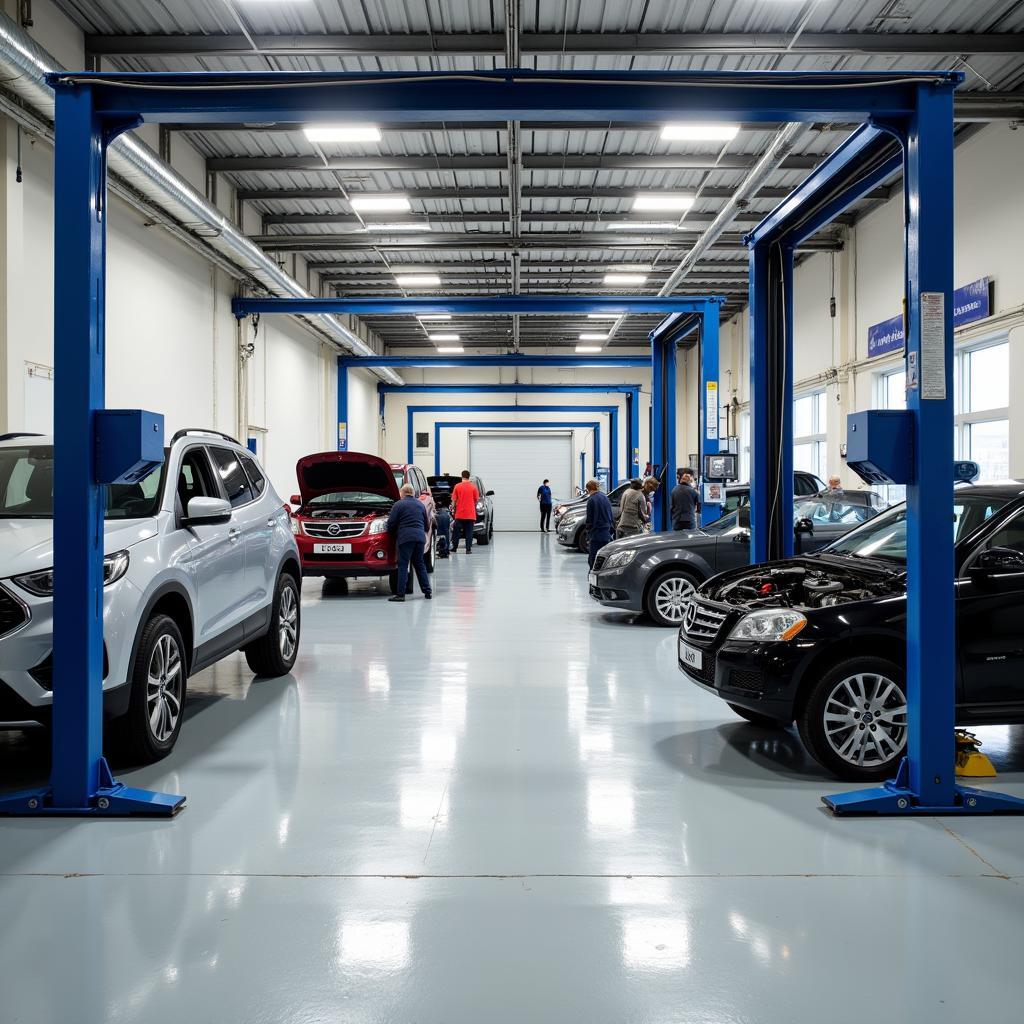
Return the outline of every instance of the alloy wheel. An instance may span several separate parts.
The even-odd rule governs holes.
[[[280,593],[278,616],[279,620],[279,638],[280,650],[282,657],[286,662],[290,660],[296,648],[298,627],[298,605],[294,589],[290,586],[285,586]]]
[[[688,578],[681,576],[668,576],[657,584],[654,597],[654,603],[657,611],[667,622],[678,623],[682,621],[684,611],[695,591],[694,585]]]
[[[163,633],[158,638],[150,660],[147,683],[147,707],[151,732],[154,739],[161,743],[166,742],[174,733],[181,713],[184,676],[180,649],[175,639],[169,634]]]
[[[876,767],[889,762],[901,752],[906,742],[907,722],[906,696],[898,684],[880,673],[864,672],[842,679],[832,690],[825,702],[823,717],[824,730],[828,743],[836,754],[847,763],[861,767]]]

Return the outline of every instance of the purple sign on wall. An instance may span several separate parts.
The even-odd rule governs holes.
[[[868,358],[872,358],[896,351],[901,351],[904,346],[904,319],[902,314],[868,328]]]
[[[987,317],[991,315],[991,281],[987,278],[983,278],[955,290],[953,294],[953,327],[958,328]],[[868,328],[868,359],[904,349],[904,320],[902,314]]]

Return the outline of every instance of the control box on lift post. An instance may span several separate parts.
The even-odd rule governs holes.
[[[906,410],[868,410],[848,415],[847,424],[847,465],[869,485],[906,484],[911,483],[913,442],[911,413]]]

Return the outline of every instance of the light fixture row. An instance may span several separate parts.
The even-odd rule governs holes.
[[[342,143],[372,143],[382,141],[382,131],[378,125],[366,123],[338,123],[334,124],[313,124],[304,126],[302,130],[311,142]],[[659,137],[664,141],[718,141],[725,142],[734,140],[741,126],[734,124],[671,123],[662,126]]]

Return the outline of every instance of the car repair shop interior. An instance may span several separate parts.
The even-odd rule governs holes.
[[[0,0],[0,915],[0,1021],[423,1024],[842,1024],[1019,1020],[1020,974],[1010,955],[1024,934],[1024,190],[1024,2],[1020,0],[416,0]]]

